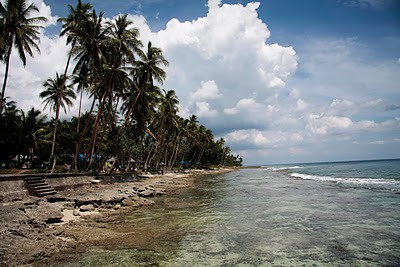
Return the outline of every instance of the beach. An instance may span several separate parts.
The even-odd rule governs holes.
[[[58,192],[57,195],[40,198],[32,196],[19,201],[0,203],[0,237],[2,241],[0,247],[0,258],[1,266],[43,266],[60,259],[64,259],[83,252],[89,247],[97,245],[111,245],[119,240],[123,239],[124,233],[118,233],[109,227],[118,216],[140,209],[144,209],[155,204],[154,199],[163,194],[171,194],[180,189],[192,186],[196,178],[206,175],[228,172],[232,169],[220,169],[211,171],[189,171],[185,173],[167,173],[163,175],[148,175],[138,181],[108,184],[95,182],[91,185]],[[145,235],[141,235],[141,239],[146,239]],[[145,240],[137,240],[138,244]]]

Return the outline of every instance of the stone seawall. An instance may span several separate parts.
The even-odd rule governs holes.
[[[20,178],[18,179],[0,179],[0,202],[5,202],[17,200],[20,200],[28,196],[28,191],[25,187],[25,182],[24,178]]]
[[[46,174],[25,174],[21,175],[0,175],[0,202],[7,202],[12,201],[21,200],[28,196],[29,192],[26,184],[25,179],[29,177],[43,177],[51,187],[58,191],[66,189],[78,187],[90,184],[94,177],[87,174],[52,174],[54,175]]]

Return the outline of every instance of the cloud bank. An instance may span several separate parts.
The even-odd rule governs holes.
[[[199,117],[201,123],[212,129],[217,137],[224,137],[231,148],[245,158],[246,163],[255,164],[270,162],[291,162],[340,159],[343,153],[347,153],[348,158],[359,159],[381,153],[382,157],[391,157],[397,154],[387,146],[398,145],[400,124],[398,85],[400,81],[398,58],[388,61],[371,59],[369,50],[355,38],[340,39],[336,38],[314,38],[297,44],[296,49],[269,42],[271,34],[266,23],[258,17],[259,2],[245,4],[224,4],[219,0],[209,0],[207,14],[191,21],[182,21],[172,18],[161,31],[152,31],[145,17],[130,13],[129,17],[140,31],[143,43],[151,40],[155,46],[162,48],[169,63],[164,89],[175,90],[180,100],[180,116],[187,117],[194,113]],[[35,54],[35,59],[28,59],[27,67],[23,68],[16,54],[12,56],[9,84],[6,93],[24,109],[41,106],[38,94],[43,90],[41,83],[50,77],[54,77],[56,71],[62,74],[66,61],[68,48],[64,38],[46,36],[44,30],[41,34],[41,54]],[[35,0],[42,14],[50,18],[49,24],[54,24],[57,18],[51,15],[51,9],[40,0]],[[68,116],[77,115],[76,104]]]

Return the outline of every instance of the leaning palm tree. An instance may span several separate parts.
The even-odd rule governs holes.
[[[35,42],[39,40],[39,30],[43,26],[35,25],[36,23],[45,22],[48,20],[44,17],[31,17],[31,14],[40,10],[33,4],[28,5],[26,0],[7,0],[4,6],[0,1],[0,28],[1,32],[0,34],[1,38],[0,43],[0,59],[5,62],[6,67],[0,100],[0,112],[3,108],[2,102],[5,97],[5,93],[10,63],[10,59],[13,47],[17,49],[20,58],[24,66],[26,65],[26,57],[25,53],[27,53],[31,56],[33,56],[32,48],[40,52],[39,46]]]
[[[53,161],[52,173],[53,173],[56,161],[54,156],[56,135],[60,108],[62,107],[65,113],[67,112],[67,107],[73,106],[71,99],[77,99],[71,84],[65,85],[66,78],[62,75],[57,74],[55,80],[50,78],[42,84],[47,89],[39,94],[40,98],[44,98],[43,103],[45,104],[44,108],[48,107],[55,112],[55,118],[52,145],[51,153],[50,157]]]
[[[128,123],[131,118],[131,114],[136,105],[139,98],[146,90],[154,90],[155,86],[154,84],[154,80],[161,84],[162,84],[166,77],[166,72],[162,68],[162,66],[168,66],[169,63],[164,57],[161,49],[153,46],[151,42],[148,42],[147,52],[139,51],[139,60],[135,62],[133,72],[134,77],[133,81],[137,82],[137,86],[134,87],[138,90],[135,100],[129,104],[130,107],[126,115],[125,121],[123,127]]]
[[[90,88],[93,99],[89,114],[79,138],[76,148],[75,157],[75,162],[77,162],[77,157],[83,141],[84,136],[86,133],[96,101],[100,104],[102,101],[103,97],[99,91],[100,88],[98,86],[101,75],[100,74],[104,62],[104,58],[103,54],[105,49],[104,45],[108,37],[109,28],[102,25],[103,13],[98,16],[95,10],[93,10],[90,15],[81,21],[71,32],[71,36],[77,40],[75,47],[70,51],[77,61],[77,63],[73,72],[80,77],[84,77],[88,78],[88,84]]]
[[[127,19],[127,15],[121,15],[113,22],[108,22],[107,27],[109,38],[104,41],[104,50],[102,54],[104,58],[103,65],[101,70],[102,76],[99,80],[98,89],[98,93],[101,97],[94,129],[93,133],[91,154],[93,155],[95,149],[100,118],[103,112],[104,106],[113,107],[113,102],[118,96],[123,95],[125,89],[129,83],[129,79],[125,70],[126,63],[132,63],[134,60],[134,51],[140,51],[139,47],[143,45],[141,43],[138,39],[139,32],[137,28],[133,28],[130,26],[134,23]],[[109,109],[106,124],[107,124],[113,111]],[[92,157],[90,163],[91,163],[93,158]]]
[[[167,166],[168,160],[168,150],[171,146],[170,142],[173,134],[175,130],[178,126],[178,119],[177,115],[179,102],[174,90],[164,91],[164,95],[161,99],[159,110],[160,115],[159,116],[160,121],[159,134],[162,143],[161,144],[162,153],[164,153],[163,161]]]
[[[83,21],[87,20],[89,15],[88,11],[93,8],[90,3],[83,3],[79,0],[74,8],[72,5],[68,5],[70,11],[69,15],[65,18],[59,18],[58,21],[63,23],[62,30],[59,37],[67,36],[66,44],[71,44],[71,50],[72,52],[77,42],[77,36],[72,33],[76,31]],[[77,91],[80,95],[80,101],[78,119],[78,124],[77,128],[79,129],[80,116],[82,97],[83,90],[88,87],[87,76],[82,74],[80,75],[75,75],[74,79],[74,83],[78,84]],[[64,72],[64,78],[67,78],[67,73],[72,55],[71,51],[68,56],[66,66]]]

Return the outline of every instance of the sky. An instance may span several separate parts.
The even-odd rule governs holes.
[[[234,153],[242,156],[246,165],[264,165],[276,163],[285,163],[400,158],[400,0],[267,0],[255,2],[249,1],[229,0],[89,0],[97,11],[104,11],[107,19],[111,20],[119,14],[126,13],[140,32],[140,39],[146,44],[150,39],[154,46],[160,47],[170,63],[163,89],[176,91],[179,98],[180,115],[186,118],[193,114],[197,115],[201,124],[212,130],[216,138],[223,137]],[[24,110],[34,107],[44,109],[38,94],[44,89],[41,84],[57,72],[62,73],[65,66],[68,49],[63,38],[58,37],[61,25],[56,22],[57,18],[68,16],[68,4],[75,5],[76,1],[60,0],[31,0],[40,8],[40,14],[50,19],[41,33],[40,53],[27,60],[27,66],[23,67],[16,53],[12,57],[9,78],[6,94]],[[78,104],[67,114],[62,114],[62,119],[77,115]],[[4,78],[4,64],[1,64],[0,80]],[[88,110],[90,104],[88,100],[84,106]],[[55,115],[44,110],[50,116]]]

